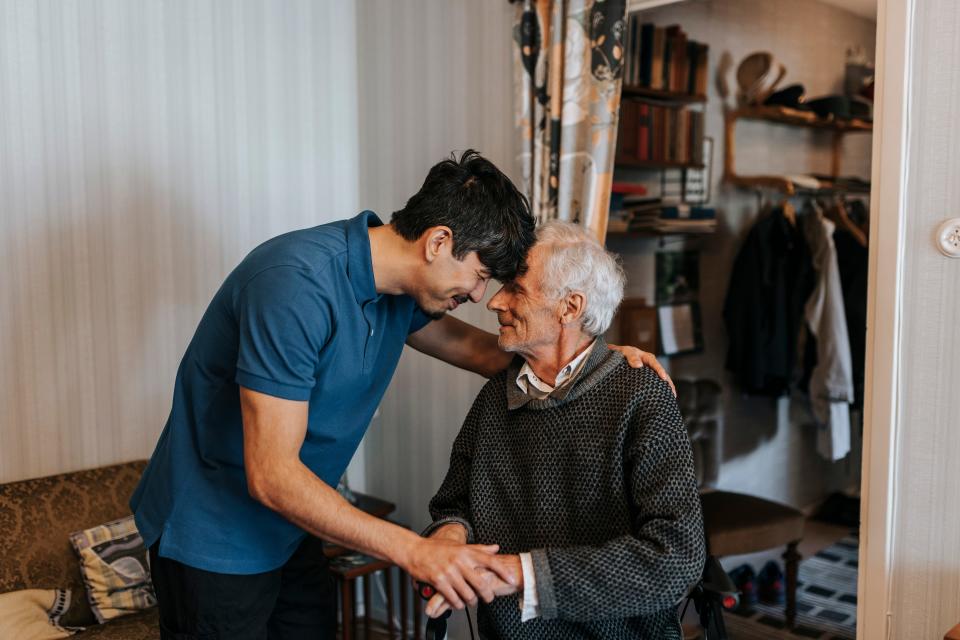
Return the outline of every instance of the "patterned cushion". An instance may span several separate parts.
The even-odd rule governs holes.
[[[35,640],[52,640],[69,637],[70,632],[60,627],[58,623],[60,617],[69,606],[70,592],[61,589],[49,590],[30,589],[0,594],[0,638],[15,638]]]
[[[151,581],[146,550],[132,515],[128,517],[71,534],[69,538],[80,559],[80,566],[92,610],[99,623],[155,606],[156,600]]]
[[[49,589],[62,588],[72,590],[74,605],[85,605],[84,588],[77,559],[69,541],[69,533],[130,515],[128,503],[147,461],[135,461],[123,464],[0,485],[0,593],[32,588]],[[87,605],[85,615],[71,616],[72,623],[78,625],[96,625],[96,619]],[[112,623],[102,629],[105,634],[116,623]],[[90,630],[81,637],[90,635]]]

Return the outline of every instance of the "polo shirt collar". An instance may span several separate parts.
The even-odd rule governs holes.
[[[347,264],[348,274],[357,302],[361,304],[378,298],[373,271],[370,241],[367,228],[379,226],[383,224],[379,217],[373,211],[364,211],[348,222],[346,231],[347,247]]]

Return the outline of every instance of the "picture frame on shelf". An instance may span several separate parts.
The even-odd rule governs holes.
[[[658,345],[657,308],[648,304],[644,298],[628,298],[623,301],[618,313],[618,321],[619,341],[623,344],[631,345],[651,353],[657,353]]]
[[[656,312],[659,338],[657,354],[664,356],[676,356],[703,352],[704,345],[700,307],[697,301],[679,303],[659,304],[656,308]]]

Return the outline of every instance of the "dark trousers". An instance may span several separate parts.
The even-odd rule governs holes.
[[[169,640],[334,640],[337,626],[336,588],[319,540],[308,536],[284,566],[272,571],[250,575],[229,575],[200,570],[158,555],[159,541],[149,548],[151,571],[160,611],[161,639]]]

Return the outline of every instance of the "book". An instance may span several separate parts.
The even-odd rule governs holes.
[[[665,129],[664,108],[659,106],[654,108],[653,115],[651,142],[651,160],[658,162],[663,162],[665,158],[663,153],[664,145],[664,131]]]
[[[668,87],[670,92],[683,92],[682,80],[683,71],[686,61],[687,54],[686,50],[687,46],[687,38],[685,33],[678,27],[671,39],[670,49],[671,51],[671,58],[670,62],[671,70]]]
[[[651,89],[663,89],[664,64],[665,44],[665,30],[660,27],[655,27],[653,31],[652,43],[651,80]]]
[[[641,28],[640,33],[639,81],[640,86],[650,87],[652,80],[652,67],[653,37],[654,25],[651,23],[644,23]]]
[[[706,95],[708,86],[708,61],[709,45],[700,43],[699,47],[698,64],[695,75],[694,92],[699,95]]]
[[[697,94],[697,89],[696,85],[697,71],[700,63],[699,60],[701,53],[701,45],[694,41],[689,41],[687,49],[688,54],[687,63],[688,61],[684,86],[684,91],[689,94]]]
[[[637,156],[640,161],[650,161],[650,138],[651,120],[650,116],[651,106],[646,103],[640,103],[638,110],[637,143]]]
[[[677,159],[678,162],[685,163],[689,161],[688,151],[689,147],[689,133],[690,111],[686,109],[678,110],[678,129],[677,150],[678,148]]]
[[[634,159],[637,155],[637,150],[636,146],[638,138],[637,132],[638,116],[637,110],[638,102],[631,100],[622,100],[620,109],[616,153],[616,158],[627,161]]]
[[[663,72],[663,84],[661,88],[666,91],[672,91],[672,80],[673,68],[674,48],[675,42],[681,30],[680,25],[671,25],[665,29],[665,42]]]
[[[704,133],[704,116],[703,112],[694,112],[692,116],[693,120],[693,134],[691,142],[691,162],[698,165],[704,165],[703,147]]]
[[[644,185],[630,182],[612,182],[611,189],[612,193],[635,195],[643,196],[647,194],[647,190]]]

